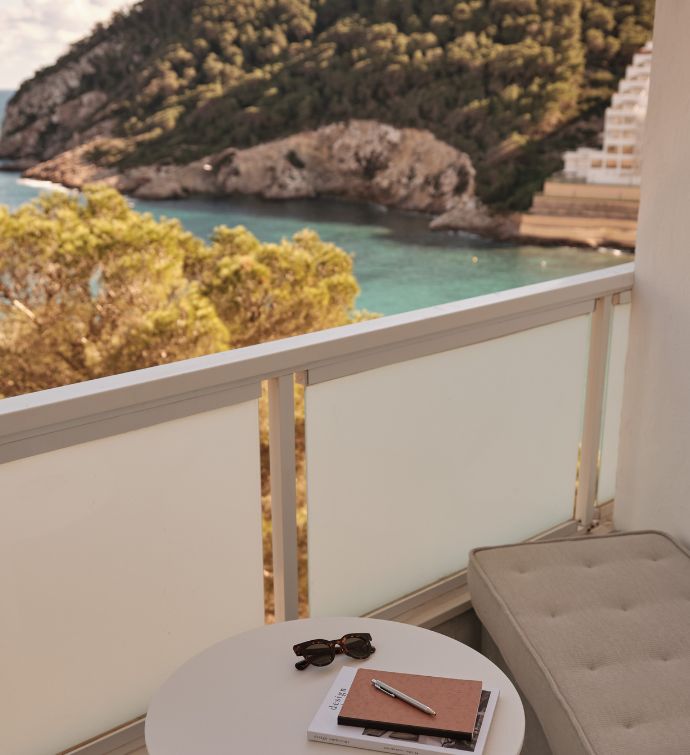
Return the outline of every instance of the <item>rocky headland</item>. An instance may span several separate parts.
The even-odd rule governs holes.
[[[108,107],[109,99],[105,92],[84,87],[95,71],[97,63],[121,52],[119,44],[102,42],[75,60],[46,73],[42,73],[23,85],[7,106],[0,136],[0,160],[4,161],[6,169],[25,169],[99,137],[110,136],[114,125]]]
[[[122,170],[98,165],[94,157],[106,144],[112,148],[112,139],[97,137],[27,168],[24,175],[31,178],[50,181],[74,188],[93,182],[104,182],[127,194],[144,199],[179,198],[197,194],[220,196],[242,194],[277,200],[326,196],[373,203],[432,216],[431,228],[457,229],[495,236],[507,236],[510,230],[506,218],[495,218],[475,196],[475,169],[467,155],[437,139],[428,130],[400,129],[374,121],[353,120],[326,126],[245,149],[230,148],[189,163],[142,166]]]

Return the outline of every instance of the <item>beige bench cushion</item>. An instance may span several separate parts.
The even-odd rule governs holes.
[[[688,755],[690,751],[690,560],[688,553],[662,532],[642,532],[542,542],[474,550],[470,556],[469,583],[473,605],[541,722],[553,752],[557,755]]]

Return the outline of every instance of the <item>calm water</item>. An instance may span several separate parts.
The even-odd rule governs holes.
[[[5,106],[7,102],[12,96],[13,92],[9,90],[0,90],[0,123],[4,116]]]
[[[135,208],[155,215],[178,218],[188,230],[206,239],[217,225],[244,225],[262,241],[278,241],[293,234],[306,226],[316,230],[323,239],[332,242],[354,255],[355,274],[362,290],[356,306],[385,314],[392,314],[602,268],[628,261],[630,255],[604,251],[591,251],[567,247],[511,246],[481,239],[468,234],[428,231],[426,217],[374,207],[322,199],[272,202],[249,198],[189,199],[152,202],[133,200]],[[0,203],[14,208],[35,197],[47,186],[20,180],[16,173],[0,173]],[[0,91],[0,113],[3,106],[3,95]]]

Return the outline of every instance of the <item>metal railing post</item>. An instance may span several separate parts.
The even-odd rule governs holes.
[[[275,614],[276,621],[298,619],[298,571],[296,511],[295,429],[294,394],[294,377],[290,374],[268,379],[270,476]]]
[[[592,525],[596,500],[604,399],[612,313],[612,296],[606,296],[596,300],[595,307],[592,317],[582,439],[581,446],[581,453],[575,509],[575,518],[587,529]]]

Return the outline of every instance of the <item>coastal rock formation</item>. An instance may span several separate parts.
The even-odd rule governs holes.
[[[80,188],[89,183],[101,182],[116,186],[119,179],[114,169],[101,168],[88,158],[93,150],[98,148],[99,141],[95,140],[86,144],[64,152],[54,158],[28,168],[24,171],[23,176],[32,179],[49,181],[60,184],[69,188]]]
[[[108,97],[102,90],[84,90],[84,80],[95,71],[95,63],[119,53],[118,46],[108,42],[103,42],[75,60],[38,75],[29,86],[23,86],[7,107],[0,140],[0,158],[10,159],[17,166],[24,167],[46,159],[97,137],[111,134],[114,122],[107,114]]]
[[[101,142],[96,140],[61,154],[26,171],[28,177],[53,181],[77,188],[89,182],[103,181],[138,198],[175,198],[196,194],[230,195],[235,194],[257,195],[269,199],[283,199],[334,196],[436,215],[431,227],[456,228],[486,233],[492,232],[496,221],[474,195],[475,171],[467,155],[435,138],[430,132],[416,129],[399,129],[375,121],[354,120],[326,126],[246,149],[229,149],[185,165],[157,165],[132,168],[119,173],[112,168],[99,167],[90,158]]]
[[[330,195],[434,214],[446,212],[462,197],[473,196],[475,172],[468,156],[435,138],[430,132],[413,129],[399,129],[373,121],[354,120],[349,122],[330,125],[244,150],[227,150],[211,159],[219,185],[225,193],[246,193],[276,199]]]

